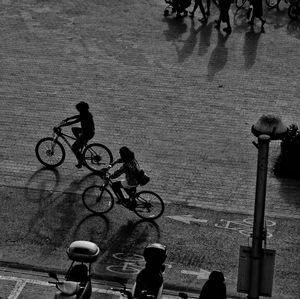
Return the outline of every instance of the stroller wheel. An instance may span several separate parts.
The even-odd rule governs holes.
[[[169,14],[169,12],[166,8],[166,11],[165,9],[163,15],[166,16],[170,15]]]

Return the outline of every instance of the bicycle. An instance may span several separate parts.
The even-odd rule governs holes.
[[[47,167],[52,168],[60,166],[64,162],[66,154],[65,148],[62,144],[58,139],[61,138],[70,148],[73,152],[71,143],[67,139],[76,141],[76,137],[63,133],[61,127],[64,123],[63,121],[58,125],[53,128],[53,133],[52,137],[46,137],[39,140],[36,145],[35,149],[35,153],[37,158],[41,163]],[[83,160],[83,165],[87,167],[90,171],[96,172],[100,171],[106,165],[110,164],[113,160],[113,156],[111,152],[105,145],[98,143],[87,143],[83,148],[81,152]]]
[[[266,0],[266,5],[270,8],[275,8],[279,9],[279,5],[281,1],[282,1],[287,4],[291,1],[288,0]]]
[[[164,210],[164,203],[160,196],[154,192],[145,190],[137,192],[137,189],[135,188],[130,189],[129,197],[124,200],[120,199],[118,195],[114,191],[111,187],[113,181],[107,176],[108,169],[103,169],[102,180],[104,177],[104,181],[103,185],[94,185],[89,187],[85,189],[82,195],[82,200],[85,207],[90,211],[95,214],[101,214],[108,213],[113,208],[115,201],[115,197],[119,201],[122,206],[134,212],[138,216],[143,219],[152,220],[159,218],[163,214]]]
[[[243,7],[248,0],[235,0],[235,4],[237,9],[239,9]]]

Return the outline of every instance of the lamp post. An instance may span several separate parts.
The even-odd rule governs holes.
[[[262,263],[263,252],[262,247],[263,240],[267,237],[264,234],[264,221],[265,205],[266,189],[268,165],[268,161],[269,145],[270,141],[282,138],[287,131],[287,127],[283,125],[282,121],[277,117],[273,115],[263,115],[256,124],[252,126],[252,132],[258,139],[258,143],[254,143],[258,149],[257,172],[255,202],[254,212],[253,231],[252,246],[251,250],[250,283],[248,298],[251,299],[259,299]]]

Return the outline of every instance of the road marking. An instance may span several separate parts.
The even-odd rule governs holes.
[[[181,273],[183,274],[192,275],[196,275],[197,277],[197,279],[207,279],[209,276],[211,272],[203,269],[200,269],[200,272],[186,270],[182,270]]]
[[[165,216],[168,218],[179,221],[184,223],[189,224],[192,222],[201,223],[206,223],[209,221],[205,219],[200,219],[196,218],[192,215],[178,215],[176,216]]]
[[[44,286],[53,286],[53,284],[49,284],[48,282],[44,281],[37,280],[31,279],[21,278],[10,276],[4,276],[0,275],[0,280],[16,281],[15,282],[17,283],[7,299],[17,299],[21,293],[27,283]],[[93,286],[92,291],[98,293],[109,294],[119,296],[120,294],[119,292],[106,289],[94,288]]]
[[[18,280],[16,283],[15,287],[14,288],[8,297],[8,299],[14,299],[18,298],[26,284],[26,281]]]

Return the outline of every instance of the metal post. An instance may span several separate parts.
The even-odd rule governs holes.
[[[262,257],[263,252],[262,251],[263,234],[264,226],[264,215],[265,207],[266,187],[267,179],[268,163],[268,159],[270,136],[266,135],[260,135],[258,138],[258,149],[257,172],[256,188],[255,201],[254,216],[253,231],[253,235],[251,253],[251,267],[250,286],[248,299],[259,299]]]

